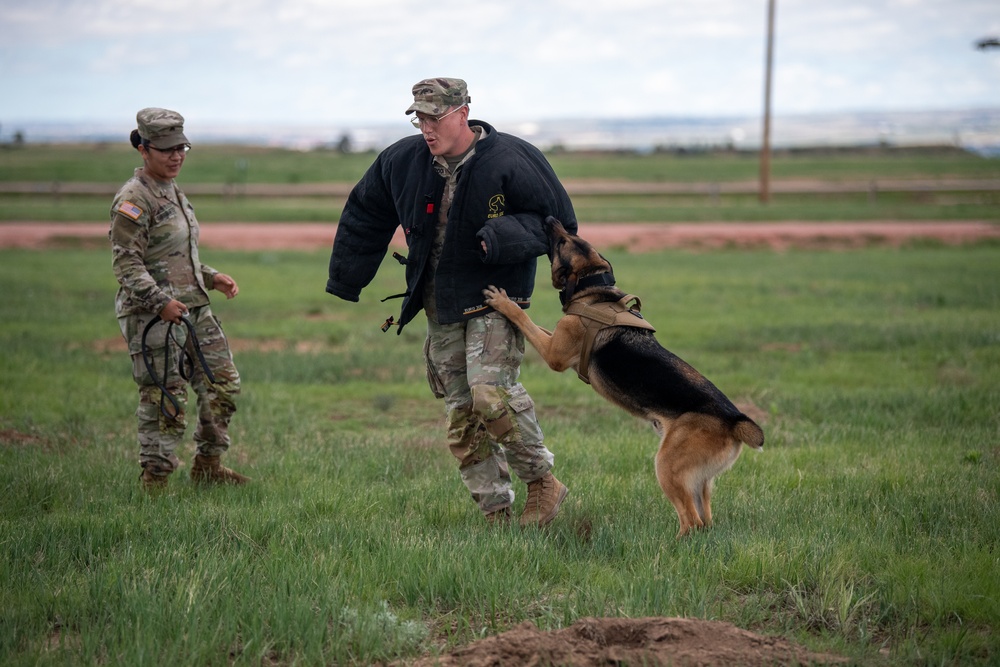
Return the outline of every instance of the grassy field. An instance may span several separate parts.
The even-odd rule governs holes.
[[[959,149],[943,148],[866,150],[774,152],[771,166],[774,179],[869,180],[919,178],[1000,178],[1000,160],[988,159]],[[374,159],[375,153],[343,153],[327,150],[303,151],[281,148],[229,144],[197,146],[189,153],[182,177],[189,183],[299,183],[356,182]],[[598,153],[557,151],[546,154],[561,179],[608,178],[647,182],[726,182],[758,179],[759,160],[755,152],[707,153]],[[35,144],[0,148],[0,182],[9,181],[121,183],[141,161],[124,138],[121,144]]]
[[[811,180],[819,182],[877,184],[855,192],[774,193],[769,204],[761,205],[755,193],[716,193],[712,187],[758,181],[759,158],[751,153],[679,154],[603,154],[556,152],[548,156],[561,179],[582,182],[591,180],[709,185],[705,191],[670,194],[586,194],[585,183],[572,193],[579,220],[591,222],[647,221],[660,222],[815,220],[1000,220],[1000,192],[995,188],[933,191],[917,186],[907,191],[888,191],[876,185],[884,181],[1000,180],[1000,162],[951,148],[915,150],[892,149],[857,152],[844,151],[776,153],[772,161],[772,182]],[[38,190],[17,194],[0,192],[0,220],[105,221],[111,195],[140,163],[136,153],[123,141],[121,145],[34,145],[0,150],[0,183],[25,182],[37,184]],[[189,154],[179,181],[182,186],[215,185],[239,193],[241,186],[257,184],[297,185],[323,183],[355,184],[374,158],[374,153],[342,154],[335,151],[296,151],[285,149],[227,145],[197,147]],[[333,222],[339,219],[345,196],[305,196],[259,197],[215,194],[195,197],[200,221],[270,222],[297,221]],[[108,191],[97,195],[59,194],[60,183],[102,183]]]
[[[101,250],[0,251],[0,640],[3,665],[123,664],[276,665],[372,664],[447,649],[530,620],[543,628],[561,628],[585,616],[681,616],[723,620],[873,665],[990,665],[1000,663],[1000,333],[1000,245],[960,248],[929,245],[843,252],[665,252],[631,256],[608,248],[620,284],[639,296],[660,340],[760,417],[768,440],[762,453],[747,452],[717,483],[714,528],[676,542],[676,518],[651,471],[655,440],[650,428],[607,405],[571,373],[554,374],[530,351],[521,378],[533,396],[562,480],[572,489],[561,515],[548,531],[488,530],[463,488],[449,454],[441,444],[442,406],[430,397],[421,360],[423,332],[418,321],[398,335],[380,333],[379,324],[399,307],[378,300],[401,291],[402,269],[390,259],[356,305],[324,295],[326,253],[203,253],[203,259],[240,280],[239,299],[215,304],[231,338],[244,384],[229,463],[255,479],[247,488],[196,489],[180,474],[160,498],[139,491],[134,415],[135,392],[114,316],[110,252]],[[543,275],[531,315],[543,325],[554,323],[560,308]]]

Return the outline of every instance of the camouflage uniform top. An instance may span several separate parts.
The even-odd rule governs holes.
[[[109,237],[112,245],[114,273],[120,285],[116,298],[117,317],[143,312],[158,314],[173,298],[181,301],[189,308],[207,305],[209,301],[207,285],[213,284],[216,270],[200,262],[198,250],[199,226],[192,207],[185,196],[173,182],[156,181],[139,168],[118,192],[111,207],[111,222]]]

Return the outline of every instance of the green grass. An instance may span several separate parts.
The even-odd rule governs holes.
[[[575,196],[573,200],[578,219],[583,223],[650,222],[694,222],[855,221],[937,221],[980,220],[1000,222],[1000,192],[971,193],[882,193],[872,202],[865,194],[819,195],[774,195],[768,205],[761,205],[753,195],[730,195],[714,199],[708,196]],[[339,220],[345,197],[223,197],[201,194],[192,197],[200,222],[327,222],[332,224]],[[77,196],[1,195],[0,220],[23,221],[106,222],[112,196]]]
[[[591,195],[573,193],[578,220],[594,222],[675,222],[817,220],[821,221],[908,220],[984,220],[1000,222],[1000,194],[997,190],[888,192],[876,190],[872,192],[773,194],[770,203],[762,206],[755,194]],[[0,149],[0,182],[23,181],[37,183],[42,190],[20,195],[0,193],[0,220],[106,221],[112,193],[141,162],[125,141],[120,145],[31,145],[18,149]],[[772,181],[791,180],[864,183],[894,180],[961,179],[986,181],[1000,179],[1000,162],[954,149],[914,149],[775,153],[772,162]],[[334,151],[308,151],[227,145],[197,147],[189,155],[179,180],[180,186],[262,184],[291,185],[317,183],[355,184],[374,159],[374,153],[344,154]],[[674,154],[580,153],[554,151],[548,156],[561,179],[591,179],[651,182],[724,184],[738,181],[756,183],[760,166],[755,153]],[[345,196],[225,196],[200,194],[192,198],[202,222],[335,222],[340,216]],[[107,195],[73,195],[53,193],[53,186],[70,182],[104,183]]]
[[[288,149],[226,144],[197,146],[186,157],[183,174],[187,182],[210,183],[282,183],[355,182],[375,158],[373,153],[344,154],[334,151],[300,151]],[[126,135],[120,144],[32,144],[19,148],[0,149],[0,182],[6,181],[123,183],[141,162],[137,152],[131,148]]]
[[[923,149],[846,150],[775,152],[770,163],[773,179],[809,179],[851,181],[924,178],[963,178],[986,179],[1000,177],[1000,161],[947,147]],[[183,180],[189,183],[270,183],[287,184],[340,182],[355,183],[375,158],[372,152],[346,154],[328,150],[301,151],[289,149],[224,144],[195,146],[184,165]],[[600,153],[552,151],[547,156],[562,179],[593,178],[648,182],[707,182],[756,181],[759,171],[759,156],[753,152],[729,153]],[[35,144],[0,149],[0,181],[81,182],[121,184],[141,162],[125,136],[120,144]]]
[[[861,181],[922,178],[996,178],[1000,173],[1000,162],[955,149],[933,148],[911,150],[900,148],[882,149],[773,151],[770,166],[772,179],[814,179],[836,181]],[[759,154],[755,152],[707,153],[600,154],[567,152],[550,154],[549,159],[562,178],[610,178],[649,182],[667,182],[684,183],[707,182],[754,181],[759,177]]]
[[[199,221],[203,223],[220,222],[327,222],[332,224],[339,220],[345,197],[228,197],[200,195],[189,197],[196,208]],[[57,197],[37,195],[0,195],[4,207],[0,212],[0,221],[108,222],[112,196],[79,195]],[[183,189],[184,183],[178,182]]]
[[[401,291],[402,269],[389,259],[357,305],[324,294],[326,253],[203,253],[203,259],[240,280],[241,296],[214,305],[229,334],[244,382],[228,463],[255,479],[247,488],[197,489],[178,474],[166,494],[151,499],[139,490],[133,415],[135,394],[114,316],[110,255],[102,250],[0,251],[0,648],[4,665],[109,664],[371,664],[453,647],[529,620],[546,629],[562,628],[585,616],[684,616],[720,620],[876,665],[988,665],[1000,662],[1000,587],[997,547],[1000,542],[1000,245],[959,248],[926,245],[833,252],[664,252],[636,255],[604,248],[622,286],[639,296],[661,342],[696,366],[737,402],[759,414],[768,440],[762,453],[747,452],[715,486],[716,527],[676,542],[677,517],[657,486],[651,466],[656,441],[651,429],[602,401],[572,373],[554,374],[530,351],[522,372],[570,496],[549,531],[489,531],[477,513],[441,440],[443,406],[429,395],[421,360],[423,333],[419,319],[397,336],[377,328],[399,305],[378,299]],[[545,327],[558,318],[558,301],[542,274],[531,315]]]

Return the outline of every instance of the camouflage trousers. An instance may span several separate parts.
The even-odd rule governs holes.
[[[193,437],[199,454],[212,456],[224,453],[230,445],[229,424],[236,407],[234,400],[240,391],[240,380],[224,332],[207,305],[190,309],[189,318],[193,324],[201,351],[215,381],[209,381],[201,365],[186,326],[159,322],[152,327],[146,338],[146,357],[152,365],[158,379],[177,403],[179,410],[165,396],[147,369],[142,350],[142,332],[155,315],[147,314],[131,315],[119,318],[119,325],[127,343],[132,361],[133,378],[138,386],[139,404],[136,413],[138,424],[139,460],[143,468],[151,467],[163,473],[173,472],[179,464],[175,451],[182,440],[187,426],[187,384],[191,385],[197,397],[198,424]],[[182,346],[190,356],[189,381],[181,376],[179,364]]]
[[[437,397],[444,399],[447,413],[447,444],[458,462],[462,480],[483,513],[487,514],[512,505],[514,496],[508,465],[523,482],[531,482],[543,476],[553,467],[554,455],[543,445],[543,436],[535,415],[534,403],[518,380],[520,367],[524,352],[524,336],[499,313],[490,313],[463,323],[441,325],[429,320],[425,354],[429,384]]]

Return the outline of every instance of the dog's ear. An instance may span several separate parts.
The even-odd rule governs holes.
[[[552,258],[555,250],[560,240],[564,240],[571,235],[566,230],[559,219],[550,215],[545,217],[543,224],[543,228],[549,239],[549,257]]]
[[[575,274],[568,274],[568,277],[563,278],[561,286],[559,286],[559,290],[567,292],[565,293],[571,294],[576,291],[577,279]]]
[[[558,230],[562,229],[561,222],[555,217],[550,215],[545,218],[543,222],[543,230],[547,236],[549,241],[547,254],[551,263],[555,257],[555,248],[556,240],[559,236]]]
[[[566,242],[566,238],[558,234],[553,234],[550,238],[549,253],[549,257],[551,265],[551,271],[552,283],[555,288],[561,290],[565,288],[568,282],[572,281],[575,282],[575,278],[573,272],[572,262],[567,259],[561,251]]]
[[[565,230],[560,220],[555,217],[550,215],[545,218],[544,223],[544,229],[550,236],[554,234],[564,234]]]
[[[558,265],[553,261],[552,270],[552,281],[553,287],[560,290],[565,288],[572,275],[570,267],[564,265],[560,262]],[[573,281],[575,285],[575,278]]]

